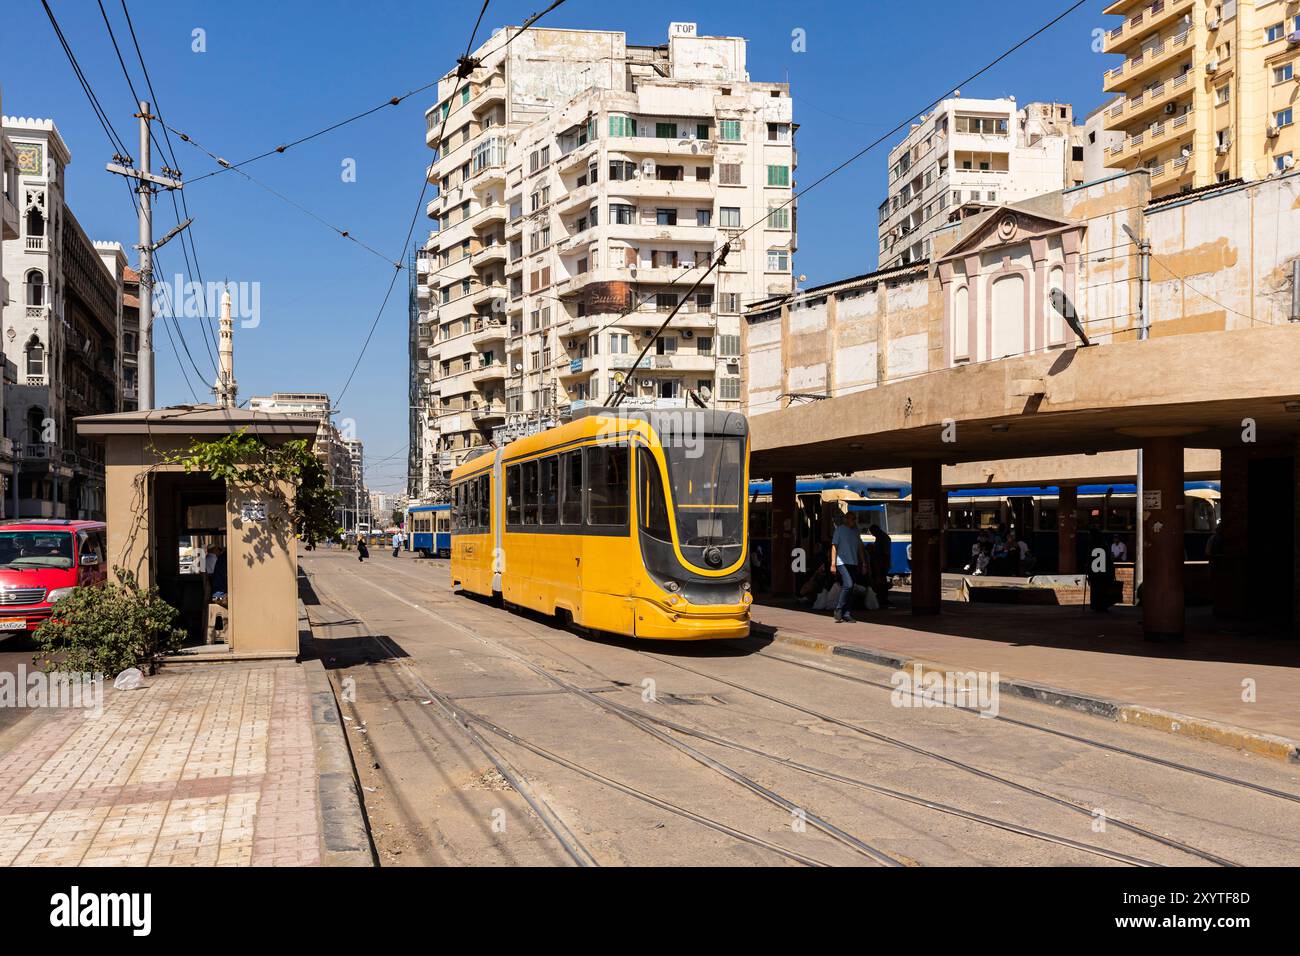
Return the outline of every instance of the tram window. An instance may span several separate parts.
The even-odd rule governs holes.
[[[559,489],[560,481],[558,456],[550,456],[540,461],[540,524],[553,526],[559,523]]]
[[[1107,508],[1106,525],[1106,530],[1132,532],[1136,529],[1134,503],[1133,499],[1115,502],[1113,500]]]
[[[884,506],[885,510],[886,523],[885,532],[891,535],[912,533],[912,514],[910,502],[902,502],[898,503],[888,503]]]
[[[490,477],[485,474],[477,478],[478,494],[477,523],[479,528],[486,532],[490,525],[490,512],[491,500]]]
[[[539,462],[535,460],[521,464],[522,474],[522,501],[523,523],[527,525],[538,525],[539,505]]]
[[[637,462],[639,478],[639,518],[642,529],[652,537],[665,542],[671,542],[670,521],[660,469],[649,449],[639,448],[637,456]]]
[[[579,525],[582,521],[582,453],[578,451],[564,453],[561,457],[562,464],[561,468],[563,484],[561,510],[561,523],[567,525]]]
[[[506,469],[506,524],[517,525],[521,523],[521,507],[522,495],[520,466],[511,466]]]
[[[472,531],[477,527],[478,493],[478,481],[471,479],[465,483],[465,527]]]
[[[629,497],[628,450],[626,446],[603,445],[587,448],[588,499],[587,522],[592,525],[626,525],[628,517]]]
[[[453,522],[457,530],[464,530],[465,526],[464,493],[465,485],[461,483],[453,487]]]

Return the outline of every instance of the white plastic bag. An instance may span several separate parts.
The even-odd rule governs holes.
[[[114,681],[114,688],[120,691],[133,690],[143,686],[143,674],[138,668],[130,667],[118,674]]]

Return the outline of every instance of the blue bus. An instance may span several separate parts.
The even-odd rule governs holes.
[[[891,537],[890,575],[907,579],[911,572],[911,486],[908,482],[877,477],[855,478],[838,478],[800,480],[796,482],[796,525],[794,532],[796,547],[803,548],[810,557],[817,551],[819,545],[829,541],[832,531],[830,524],[836,511],[851,511],[857,514],[863,543],[869,545],[874,541],[867,528],[875,523]],[[749,513],[751,548],[763,561],[763,555],[770,555],[771,537],[771,502],[772,486],[770,481],[751,481],[749,487]],[[756,576],[765,569],[755,568]]]
[[[451,550],[451,503],[416,505],[408,507],[405,524],[406,550],[415,551],[426,557],[449,557]]]

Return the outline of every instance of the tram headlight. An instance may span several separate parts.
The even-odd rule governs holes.
[[[680,591],[680,583],[670,580],[666,582],[665,587],[668,591],[676,593],[676,592]]]
[[[704,560],[712,567],[721,567],[723,560],[723,554],[720,548],[715,546],[707,548],[704,554]]]

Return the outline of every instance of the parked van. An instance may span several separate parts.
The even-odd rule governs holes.
[[[53,604],[80,586],[98,585],[106,579],[106,526],[103,522],[54,519],[14,520],[0,522],[0,640],[15,633],[34,631],[49,617]]]

